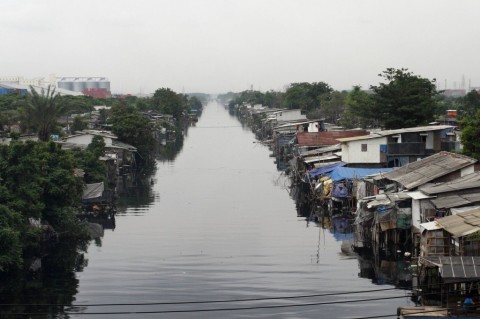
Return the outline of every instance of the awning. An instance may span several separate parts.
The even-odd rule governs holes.
[[[348,163],[342,162],[338,162],[333,164],[327,165],[317,169],[314,169],[308,172],[309,177],[312,178],[313,178],[319,175],[323,175],[333,170],[338,167],[344,166]]]
[[[462,282],[480,280],[480,257],[470,256],[430,256],[428,257],[420,257],[419,263],[426,266],[433,266],[439,268],[439,272],[445,283]]]
[[[443,228],[435,221],[433,221],[431,222],[421,223],[420,226],[420,231],[423,232],[425,230],[429,231],[441,229]]]
[[[427,195],[421,191],[411,191],[409,192],[404,192],[408,195],[413,199],[418,200],[423,199],[434,198],[437,196],[431,196]]]
[[[104,183],[102,182],[100,183],[87,184],[83,192],[82,200],[97,198],[102,197],[102,196],[104,189]]]

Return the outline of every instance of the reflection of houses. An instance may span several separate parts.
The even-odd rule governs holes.
[[[434,126],[428,126],[373,132],[369,135],[356,137],[344,138],[339,139],[342,145],[342,161],[346,162],[350,166],[394,167],[399,167],[426,157],[443,150],[456,150],[459,144],[453,131],[454,127],[447,125],[438,125]]]

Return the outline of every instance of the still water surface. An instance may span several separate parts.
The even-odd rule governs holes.
[[[209,102],[198,123],[189,129],[181,151],[174,161],[158,162],[158,170],[153,178],[150,193],[136,204],[120,208],[114,231],[106,231],[100,245],[91,245],[88,250],[88,266],[76,275],[79,281],[74,305],[99,304],[131,304],[98,307],[90,306],[70,311],[89,313],[124,312],[116,315],[97,315],[73,314],[71,318],[309,318],[353,318],[395,314],[397,305],[411,305],[404,290],[389,290],[349,295],[320,296],[305,298],[264,300],[264,298],[301,296],[394,288],[390,285],[377,285],[370,279],[361,277],[358,258],[341,252],[342,241],[351,238],[349,234],[335,234],[297,215],[295,205],[288,192],[288,180],[279,173],[267,147],[255,142],[254,134],[216,102]],[[187,303],[191,302],[237,300],[226,303]],[[363,302],[342,302],[351,299],[378,299]],[[340,300],[342,303],[298,306],[302,304],[316,304]],[[175,302],[180,304],[139,305],[138,304]],[[204,311],[210,309],[231,309],[226,311]],[[233,310],[241,307],[254,308],[247,310]],[[161,312],[149,314],[137,312]],[[240,299],[263,299],[246,301]]]

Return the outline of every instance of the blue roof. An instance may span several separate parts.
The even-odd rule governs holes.
[[[345,179],[361,179],[373,174],[390,171],[394,168],[357,168],[341,167],[337,167],[330,172],[323,174],[329,176],[333,181],[337,181]]]
[[[319,175],[324,175],[329,172],[333,171],[334,169],[338,167],[345,166],[347,163],[341,161],[339,162],[321,167],[316,169],[313,169],[308,172],[310,178],[313,178]]]

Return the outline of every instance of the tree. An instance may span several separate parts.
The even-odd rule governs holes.
[[[381,83],[377,86],[371,86],[373,93],[373,103],[369,110],[365,110],[365,114],[374,115],[380,122],[385,129],[395,129],[407,127],[413,127],[427,124],[433,120],[437,112],[437,107],[435,97],[437,93],[435,85],[435,80],[431,80],[415,75],[404,68],[400,69],[389,68],[378,75],[385,79],[388,83]]]
[[[153,97],[153,108],[158,111],[167,114],[172,115],[178,120],[187,109],[187,105],[186,105],[184,97],[180,94],[175,93],[175,92],[168,88],[162,88],[156,90]]]
[[[480,109],[480,95],[477,90],[472,90],[464,96],[463,99],[460,109],[460,115],[461,117],[468,116],[474,116]]]
[[[287,89],[284,96],[284,105],[289,109],[300,109],[306,112],[311,111],[312,109],[320,107],[320,96],[323,94],[329,93],[333,91],[331,87],[327,83],[321,82],[317,82],[311,83],[304,82],[300,83],[292,83]]]
[[[81,131],[87,128],[88,126],[88,125],[84,118],[80,116],[76,116],[73,118],[73,122],[70,129],[72,132],[76,132]]]
[[[38,137],[40,141],[48,141],[57,121],[58,117],[64,113],[65,107],[59,103],[59,95],[55,94],[55,90],[48,86],[47,90],[42,89],[40,94],[32,87],[30,87],[31,91],[27,96],[25,107],[25,113],[28,122],[37,132]]]
[[[195,96],[189,96],[188,99],[188,103],[189,109],[193,111],[194,110],[198,112],[202,111],[203,107],[202,103],[199,98],[198,98]]]
[[[340,117],[344,112],[346,107],[345,104],[347,93],[346,91],[338,92],[340,91],[334,91],[329,93],[325,93],[319,96],[319,100],[320,104],[319,108],[315,109],[307,114],[307,118],[324,118],[326,122],[335,124],[339,124]]]
[[[263,105],[265,105],[271,108],[283,108],[284,106],[284,101],[283,103],[284,97],[284,93],[271,90],[267,91],[264,95],[264,100]]]
[[[372,106],[374,102],[373,99],[373,95],[363,90],[362,90],[360,86],[354,86],[352,90],[346,95],[345,102],[346,106],[345,111],[341,116],[339,123],[343,126],[347,128],[354,128],[358,127],[365,128],[377,127],[379,126],[377,118],[373,112],[374,108]]]
[[[478,110],[475,116],[468,115],[463,118],[459,123],[462,128],[461,133],[461,139],[463,147],[462,152],[465,155],[472,157],[476,159],[480,159],[480,110]]]
[[[103,137],[99,136],[94,136],[91,143],[87,147],[85,150],[82,150],[77,148],[72,150],[77,161],[78,166],[85,171],[84,180],[86,184],[92,183],[105,182],[107,175],[107,168],[104,162],[100,160],[100,156],[104,156],[105,152],[105,143]]]
[[[111,107],[111,116],[109,120],[112,125],[112,132],[117,135],[120,141],[130,144],[136,147],[139,155],[140,156],[139,163],[148,166],[154,166],[153,148],[155,141],[153,135],[153,127],[150,121],[139,112],[135,107],[126,105],[125,103],[119,103]]]
[[[86,229],[82,223],[76,218],[75,209],[80,202],[83,186],[82,180],[74,175],[75,161],[71,152],[62,150],[59,146],[52,142],[13,142],[9,145],[0,146],[0,201],[0,273],[20,268],[26,248],[32,249],[38,245],[41,229],[30,226],[28,218],[40,219],[42,223],[50,225],[60,237],[68,238],[70,242],[74,244],[81,240],[85,240],[87,235]]]

